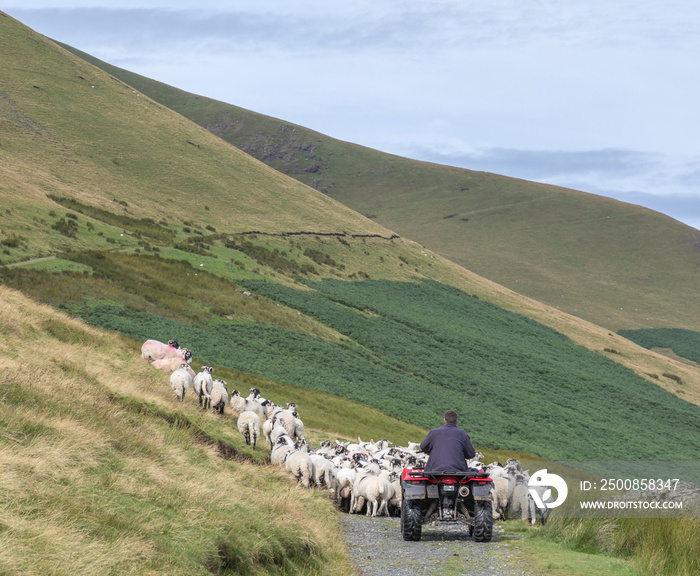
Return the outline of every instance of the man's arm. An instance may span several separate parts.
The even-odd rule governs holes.
[[[432,449],[432,432],[431,430],[420,445],[420,449],[426,454],[430,455],[430,453]]]
[[[471,442],[469,435],[465,432],[465,460],[473,459],[476,454],[476,452]]]

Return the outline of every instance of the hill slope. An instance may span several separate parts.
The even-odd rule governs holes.
[[[176,404],[167,376],[143,362],[134,343],[95,329],[0,285],[0,448],[2,528],[0,571],[4,574],[318,574],[355,575],[327,491],[300,490],[280,468],[261,464],[268,451],[252,452],[236,429],[234,417],[201,413],[194,399]],[[322,407],[301,400],[307,420],[322,424],[321,430],[312,427],[311,435],[331,433],[362,430],[359,420],[368,418],[366,407],[318,395]],[[299,398],[294,387],[267,389],[276,402]],[[384,423],[399,436],[423,432],[383,416]]]
[[[55,206],[46,195],[69,196],[91,206],[115,208],[133,218],[149,218],[173,227],[191,221],[240,232],[260,228],[272,233],[310,231],[317,233],[387,234],[391,233],[334,201],[276,172],[168,109],[144,97],[130,87],[43,39],[5,16],[0,19],[4,60],[0,106],[3,139],[0,172],[5,210],[13,211],[12,221],[2,220],[6,234],[21,235],[22,231],[35,226],[33,218]],[[32,251],[49,253],[58,246],[48,234],[33,237]],[[21,208],[31,203],[33,212]]]
[[[590,457],[580,439],[590,430],[618,429],[630,443],[599,433],[589,451],[613,457],[645,457],[653,434],[664,437],[666,452],[684,460],[697,450],[686,428],[697,425],[697,407],[661,390],[657,384],[692,402],[698,402],[698,370],[642,349],[604,330],[527,299],[464,270],[251,158],[216,137],[7,18],[0,18],[2,50],[13,55],[3,66],[3,171],[14,179],[3,181],[3,259],[14,264],[36,256],[55,255],[55,259],[0,270],[2,282],[98,325],[141,338],[176,339],[195,350],[195,359],[293,384],[358,399],[407,420],[429,427],[458,395],[461,411],[469,413],[476,398],[481,403],[479,413],[497,413],[490,427],[473,433],[480,443],[497,448],[520,446],[540,453]],[[636,406],[646,397],[646,417],[656,416],[654,431],[632,411],[611,412],[599,403],[613,389]],[[559,415],[556,395],[543,395],[543,389],[567,388]],[[567,334],[568,339],[504,308],[530,316]],[[587,402],[586,418],[569,417],[578,400]],[[516,327],[520,350],[515,356],[507,343],[516,337],[503,327]],[[532,401],[544,399],[533,418]],[[684,422],[677,430],[667,428],[671,421]],[[393,299],[406,307],[398,316]],[[387,394],[404,401],[389,405]],[[355,296],[350,302],[342,293],[345,289]],[[431,396],[436,391],[432,402],[414,401]],[[437,327],[429,318],[443,318]],[[458,370],[467,363],[471,372]]]
[[[176,89],[110,65],[68,47],[77,54],[281,172],[319,190],[403,236],[409,237],[483,277],[561,310],[614,330],[656,327],[682,328],[700,331],[700,308],[688,304],[696,300],[700,271],[700,232],[652,210],[582,192],[485,173],[409,160],[337,140],[293,124]]]

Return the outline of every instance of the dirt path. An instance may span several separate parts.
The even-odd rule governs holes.
[[[29,264],[37,262],[51,260],[57,258],[54,256],[46,256],[48,257],[44,257],[23,261],[24,262],[19,262],[8,264],[4,266],[11,267],[15,267]]]
[[[437,576],[442,574],[472,576],[535,576],[524,567],[518,566],[518,553],[511,548],[512,543],[517,543],[517,539],[504,533],[499,527],[495,526],[493,542],[488,543],[475,543],[467,535],[466,526],[446,524],[423,526],[421,542],[405,542],[400,535],[400,519],[383,517],[374,519],[359,515],[343,515],[341,519],[347,544],[359,573],[363,576]]]

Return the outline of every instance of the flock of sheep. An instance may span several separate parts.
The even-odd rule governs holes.
[[[410,442],[407,447],[392,446],[388,440],[353,443],[325,440],[318,449],[313,449],[304,437],[304,426],[294,402],[283,407],[261,397],[258,389],[252,388],[248,396],[243,398],[236,389],[229,395],[226,382],[212,377],[213,368],[204,365],[198,374],[189,366],[192,356],[188,349],[179,347],[177,342],[170,340],[167,344],[154,340],[147,340],[142,347],[142,357],[156,368],[170,373],[170,383],[178,401],[184,402],[185,394],[192,387],[203,410],[210,409],[222,415],[226,407],[237,419],[238,430],[244,436],[246,443],[256,449],[261,430],[271,451],[270,458],[272,464],[285,468],[305,487],[326,488],[343,511],[350,513],[365,513],[369,516],[400,514],[401,502],[400,476],[404,467],[422,467],[427,461],[428,456],[420,451],[419,444]],[[497,462],[486,465],[482,461],[483,455],[477,452],[476,458],[469,462],[469,467],[488,471],[492,479],[493,518],[524,518],[535,524],[538,511],[528,489],[529,473],[523,470],[518,460],[510,459],[504,466]]]

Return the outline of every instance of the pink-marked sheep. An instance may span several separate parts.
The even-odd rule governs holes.
[[[193,379],[196,375],[195,371],[181,358],[173,357],[171,358],[164,358],[153,361],[151,364],[154,368],[161,370],[165,372],[172,372],[180,368],[184,363],[186,366]]]
[[[156,340],[147,340],[141,347],[142,357],[151,363],[166,358],[178,358],[190,362],[192,357],[191,352],[185,348],[180,348],[176,341],[171,340],[166,344]]]

